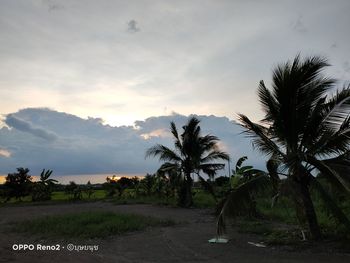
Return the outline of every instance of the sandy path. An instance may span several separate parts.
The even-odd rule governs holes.
[[[48,262],[52,263],[59,262],[119,262],[123,263],[132,262],[211,262],[257,262],[261,263],[268,262],[306,262],[310,263],[331,262],[350,262],[350,254],[335,254],[323,252],[312,253],[307,251],[299,252],[289,252],[285,250],[273,247],[259,248],[249,245],[246,241],[257,241],[251,236],[236,233],[232,231],[228,234],[232,237],[228,244],[210,244],[206,241],[215,235],[215,220],[208,210],[171,208],[148,205],[115,205],[104,202],[89,203],[52,205],[39,206],[5,207],[0,207],[0,262]],[[21,235],[6,231],[6,223],[27,218],[39,217],[44,215],[59,214],[90,210],[105,210],[134,213],[172,219],[181,223],[172,227],[152,228],[145,231],[130,233],[122,236],[99,240],[76,241],[72,240],[41,240],[37,237]],[[69,242],[78,245],[88,244],[100,246],[98,251],[69,252],[65,249],[58,251],[13,251],[11,246],[18,243],[26,243],[59,244],[66,247]]]

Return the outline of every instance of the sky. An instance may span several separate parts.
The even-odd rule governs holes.
[[[95,122],[107,129],[130,132],[127,136],[141,138],[140,145],[150,139],[141,136],[135,128],[140,123],[147,124],[151,118],[166,120],[161,129],[165,129],[174,116],[200,115],[205,120],[212,115],[234,122],[237,113],[244,113],[254,120],[260,120],[263,116],[258,103],[256,91],[259,81],[263,79],[268,86],[273,68],[300,53],[302,57],[316,55],[327,57],[331,65],[325,73],[339,80],[339,87],[350,79],[350,54],[349,50],[350,0],[293,1],[281,0],[272,1],[234,0],[149,1],[63,0],[1,0],[0,5],[0,87],[2,126],[11,128],[2,129],[0,133],[11,133],[22,138],[25,143],[37,147],[41,140],[52,143],[59,148],[70,147],[62,142],[63,138],[75,138],[74,145],[94,145],[89,134],[87,142],[80,142],[75,133],[62,135],[62,131],[50,126],[55,119],[47,119],[44,124],[30,118],[31,114],[39,116],[51,113],[57,117],[75,116],[78,126],[86,121]],[[14,136],[12,146],[4,138],[0,138],[1,173],[27,159]],[[71,167],[60,172],[73,174],[76,170]],[[144,166],[133,170],[138,172],[149,169]],[[104,155],[95,151],[97,159]],[[155,130],[145,132],[156,134],[160,132]],[[111,165],[106,173],[116,168]],[[33,161],[27,164],[37,167]],[[41,149],[40,154],[44,155],[45,150]]]

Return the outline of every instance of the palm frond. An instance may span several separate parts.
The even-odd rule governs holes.
[[[166,162],[162,164],[158,170],[159,171],[167,173],[170,173],[172,171],[178,171],[179,169],[179,165],[178,163],[174,163]]]
[[[179,152],[181,152],[182,146],[182,144],[178,134],[177,128],[174,122],[171,122],[170,127],[171,132],[173,135],[175,139],[175,140],[174,144],[176,148],[177,148]]]
[[[203,164],[199,164],[198,168],[204,172],[208,174],[208,170],[209,172],[210,174],[210,171],[215,171],[223,169],[225,166],[225,164],[219,163],[201,163]]]
[[[201,159],[201,162],[204,163],[211,161],[220,159],[223,160],[229,160],[229,155],[225,152],[213,150],[214,151],[209,152],[206,156]]]
[[[310,156],[306,156],[306,157],[305,161],[311,164],[312,165],[321,172],[321,174],[325,176],[330,182],[335,182],[346,191],[350,192],[349,168],[348,167],[349,163],[348,160],[339,160],[338,163],[329,161],[328,162],[320,160],[318,160],[314,157]],[[344,170],[348,172],[346,173],[339,173],[336,171],[340,171],[341,168],[346,169]]]
[[[247,156],[243,156],[241,157],[240,157],[236,163],[236,168],[235,169],[236,171],[241,167],[242,163],[248,159],[248,157]]]
[[[259,100],[262,106],[265,113],[265,117],[262,122],[269,122],[278,120],[279,118],[278,113],[279,115],[279,105],[278,103],[271,93],[266,87],[264,83],[265,82],[261,80],[258,89],[258,94]]]
[[[179,162],[182,160],[174,151],[164,145],[158,144],[152,147],[147,150],[145,156],[146,158],[150,157],[154,157],[158,156],[160,161],[175,161]]]
[[[249,118],[242,114],[239,114],[239,119],[241,126],[245,128],[245,132],[251,137],[254,139],[253,142],[253,146],[257,147],[260,151],[269,155],[275,155],[284,156],[284,154],[272,139],[268,136],[268,132],[267,128],[258,124],[254,123],[253,122],[249,120]]]
[[[345,119],[349,117],[350,111],[350,84],[349,86],[344,88],[340,91],[337,92],[336,95],[331,98],[326,105],[325,105],[328,110],[328,114],[324,117],[324,122],[327,126],[329,128],[335,131],[339,130],[344,120]]]

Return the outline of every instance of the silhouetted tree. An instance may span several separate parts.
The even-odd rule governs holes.
[[[253,145],[270,158],[267,164],[269,175],[273,185],[288,184],[288,188],[294,192],[293,196],[307,222],[311,234],[314,239],[319,239],[321,234],[310,191],[310,186],[313,185],[320,193],[328,208],[344,225],[349,226],[349,220],[323,189],[310,171],[317,170],[327,179],[329,183],[335,184],[345,191],[350,191],[349,171],[350,167],[350,85],[338,91],[332,97],[329,92],[334,88],[335,80],[322,76],[321,72],[328,64],[325,59],[318,57],[305,58],[302,62],[298,55],[293,61],[278,66],[273,70],[272,89],[268,90],[262,80],[258,89],[259,99],[266,116],[258,123],[253,122],[243,114],[239,114],[239,120],[248,135],[253,138]],[[236,196],[232,195],[232,198],[239,197],[238,193],[248,190],[250,185],[258,186],[259,179],[265,181],[264,176],[250,180],[236,190]],[[281,181],[278,175],[282,170],[288,179]]]
[[[119,187],[118,183],[117,182],[117,177],[115,176],[111,176],[113,177],[108,177],[107,176],[106,181],[103,185],[103,188],[106,192],[106,196],[108,197],[112,197],[116,194]]]
[[[91,200],[91,196],[94,194],[94,190],[90,181],[88,181],[84,189],[84,191],[86,194],[89,200],[90,198]]]
[[[65,186],[65,193],[69,195],[71,200],[81,200],[82,198],[82,191],[81,187],[74,182],[75,181],[70,181],[68,185]]]
[[[154,182],[154,175],[149,174],[145,174],[147,175],[140,181],[139,188],[140,188],[139,191],[142,191],[145,195],[149,196],[152,195],[152,191]]]
[[[183,128],[183,133],[179,136],[175,123],[171,122],[171,132],[174,138],[174,143],[175,149],[173,150],[163,145],[159,144],[147,150],[146,157],[154,156],[158,156],[161,161],[165,161],[161,168],[164,171],[175,170],[182,176],[182,184],[179,193],[179,206],[189,207],[193,204],[192,193],[192,185],[193,181],[191,177],[192,174],[197,174],[200,178],[200,172],[203,172],[207,174],[214,174],[217,170],[225,168],[223,163],[214,163],[212,162],[219,159],[224,160],[228,160],[229,158],[228,154],[219,150],[217,144],[218,139],[216,136],[208,135],[202,136],[199,124],[200,122],[197,118],[191,117]]]
[[[52,170],[47,170],[46,172],[44,168],[40,175],[40,180],[37,182],[33,183],[32,190],[32,200],[35,201],[41,201],[50,200],[54,185],[58,182],[57,180],[49,178],[52,174]]]
[[[8,174],[4,186],[4,190],[6,198],[5,203],[13,197],[17,199],[21,200],[21,198],[30,194],[31,187],[32,181],[32,177],[28,174],[30,169],[26,168],[17,168],[17,173]]]

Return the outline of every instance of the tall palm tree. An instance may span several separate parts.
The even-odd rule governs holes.
[[[253,122],[243,114],[239,114],[239,121],[246,131],[253,139],[253,145],[269,157],[268,168],[271,179],[279,180],[278,171],[284,171],[292,186],[296,197],[298,197],[311,234],[314,239],[319,239],[321,235],[313,203],[310,194],[310,186],[313,182],[321,192],[325,194],[315,179],[313,170],[318,171],[332,183],[336,183],[346,191],[350,190],[349,164],[350,138],[350,86],[337,91],[332,97],[330,93],[335,86],[335,80],[323,76],[322,70],[329,65],[325,59],[317,56],[301,60],[299,54],[294,60],[278,66],[273,70],[272,89],[268,90],[262,80],[258,88],[259,99],[266,116],[258,123]],[[331,210],[345,222],[349,222],[339,208],[332,206]],[[327,196],[321,195],[327,200]]]
[[[170,128],[173,136],[175,149],[171,149],[163,145],[158,144],[147,150],[146,157],[154,156],[158,156],[160,160],[166,162],[160,167],[164,171],[175,170],[179,172],[182,177],[182,186],[180,192],[180,197],[179,204],[185,207],[190,207],[192,204],[192,180],[191,175],[194,173],[200,176],[200,172],[208,174],[212,174],[219,170],[224,168],[225,164],[213,162],[220,159],[223,160],[229,160],[228,154],[219,150],[217,143],[219,139],[216,136],[210,135],[201,136],[201,129],[199,125],[200,121],[196,117],[191,117],[183,128],[183,132],[180,136],[174,122],[171,122]]]

